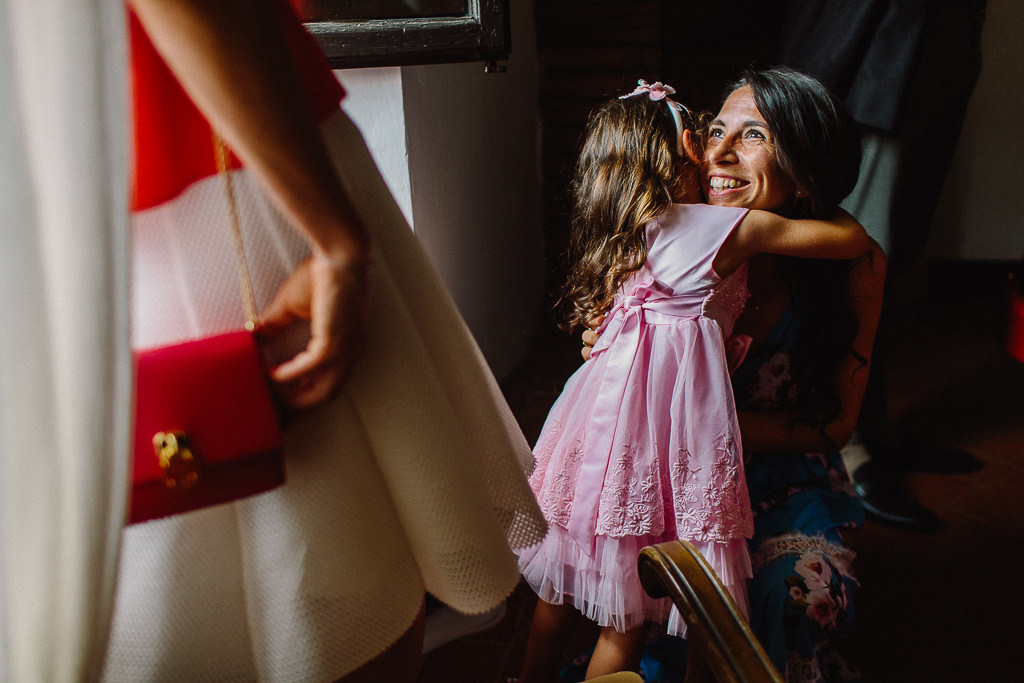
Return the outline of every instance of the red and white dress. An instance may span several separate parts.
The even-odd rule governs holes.
[[[280,1],[282,20],[340,175],[373,234],[376,262],[369,345],[338,397],[289,423],[285,435],[287,481],[281,488],[244,500],[124,529],[112,632],[103,675],[107,681],[275,681],[336,680],[383,651],[409,627],[427,590],[464,613],[480,613],[496,607],[518,583],[514,549],[543,537],[545,525],[524,476],[533,461],[529,448],[474,341],[379,174],[359,132],[338,106],[342,91],[322,54],[286,4]],[[135,24],[133,30],[137,170],[132,228],[133,347],[146,348],[241,328],[243,317],[223,181],[217,178],[209,129]],[[245,170],[235,168],[234,181],[258,306],[264,307],[308,249]]]

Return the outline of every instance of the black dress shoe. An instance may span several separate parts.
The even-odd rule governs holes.
[[[906,488],[901,474],[876,462],[870,461],[854,470],[852,476],[856,493],[869,518],[887,526],[921,532],[935,532],[944,528],[943,522],[930,510],[912,498]]]
[[[935,474],[963,474],[980,470],[983,466],[982,462],[969,453],[954,448],[934,446],[922,443],[906,434],[901,434],[894,443],[875,441],[869,438],[864,438],[863,443],[874,460],[892,469],[903,469]]]
[[[903,446],[903,456],[902,461],[906,468],[921,472],[943,474],[961,474],[973,472],[979,470],[983,467],[983,463],[972,455],[964,451],[948,448],[935,448],[916,442],[907,441]]]

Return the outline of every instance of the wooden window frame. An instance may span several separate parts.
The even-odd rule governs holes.
[[[480,61],[485,62],[490,70],[501,70],[496,63],[509,57],[510,41],[508,0],[466,0],[467,12],[462,16],[356,21],[305,22],[305,26],[316,39],[326,54],[332,67],[337,69]]]

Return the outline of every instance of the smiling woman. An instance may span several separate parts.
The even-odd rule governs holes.
[[[774,662],[789,680],[857,680],[857,675],[831,650],[829,637],[849,627],[857,582],[852,572],[853,553],[844,546],[838,529],[859,527],[864,513],[853,495],[838,449],[849,439],[863,399],[882,300],[886,259],[874,242],[868,254],[852,261],[819,261],[760,255],[749,262],[751,299],[735,329],[754,338],[747,359],[732,376],[747,464],[747,480],[754,512],[755,536],[750,545],[754,574],[749,590],[752,627]],[[764,208],[793,216],[827,216],[856,184],[861,150],[853,122],[834,96],[817,80],[796,71],[778,68],[748,73],[733,87],[712,127],[705,160],[708,200],[710,204]]]
[[[710,126],[705,157],[707,166],[706,180],[708,203],[723,206],[735,206],[775,211],[783,210],[783,205],[807,192],[801,188],[795,188],[793,180],[780,167],[772,134],[754,102],[750,86],[743,86],[731,94]]]

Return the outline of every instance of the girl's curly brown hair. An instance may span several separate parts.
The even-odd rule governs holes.
[[[573,206],[569,251],[570,271],[556,307],[562,309],[562,328],[570,332],[587,324],[610,308],[615,293],[625,278],[644,264],[647,254],[645,227],[648,222],[666,211],[675,200],[683,195],[688,183],[696,182],[697,166],[678,151],[678,135],[669,105],[664,101],[651,101],[646,95],[608,101],[592,113],[589,119],[572,186]],[[696,147],[702,147],[708,116],[679,111],[682,127],[691,130]]]

